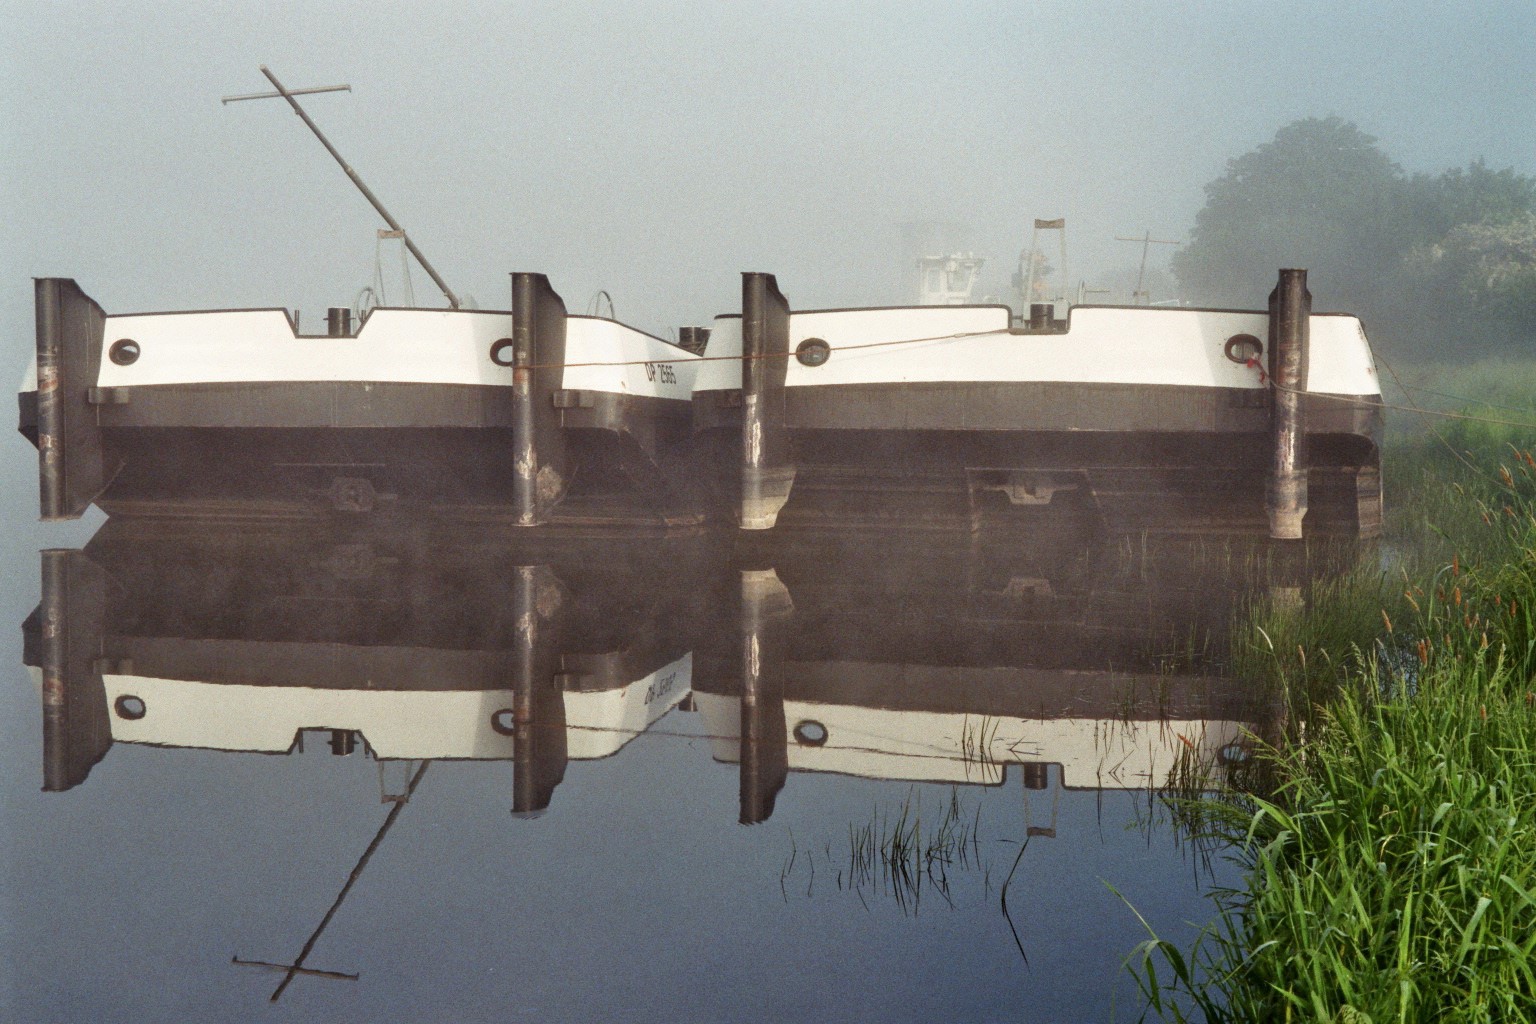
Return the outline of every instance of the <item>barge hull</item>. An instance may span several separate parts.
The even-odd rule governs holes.
[[[37,369],[18,395],[19,431],[39,448],[42,518],[75,519],[94,503],[110,514],[201,516],[301,516],[399,505],[518,517],[520,460],[514,455],[519,438],[532,444],[543,495],[533,516],[642,525],[698,522],[697,500],[674,488],[682,476],[665,468],[674,449],[691,438],[688,352],[620,324],[591,317],[569,317],[542,275],[517,275],[532,285],[529,333],[539,336],[538,359],[521,399],[514,380],[510,313],[376,309],[351,335],[302,337],[281,309],[108,316],[70,279],[37,280]],[[565,373],[567,327],[580,368]]]

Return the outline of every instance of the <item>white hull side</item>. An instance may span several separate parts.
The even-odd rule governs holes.
[[[353,338],[297,336],[284,310],[261,310],[106,316],[105,351],[122,338],[138,342],[140,358],[125,367],[103,357],[97,387],[122,387],[185,384],[337,381],[512,386],[512,370],[491,360],[491,346],[511,333],[508,313],[455,310],[377,309],[367,316]],[[566,363],[633,364],[573,367],[566,374],[562,387],[684,400],[690,398],[697,355],[612,320],[572,316],[567,320]],[[22,390],[36,390],[35,364],[30,376]]]
[[[786,387],[805,387],[881,383],[958,382],[1038,382],[1170,385],[1257,389],[1264,387],[1256,370],[1226,358],[1226,340],[1237,334],[1267,337],[1268,314],[1257,312],[1083,306],[1072,310],[1066,333],[1009,333],[1006,310],[996,307],[882,309],[791,313],[789,329],[789,351],[810,337],[829,343],[833,354],[822,366],[809,367],[792,358],[787,361]],[[1381,391],[1370,349],[1358,317],[1321,313],[1310,317],[1310,360],[1307,391],[1343,395],[1377,395]],[[717,318],[696,387],[699,391],[741,388],[740,362],[725,358],[741,354],[741,320],[735,317]]]

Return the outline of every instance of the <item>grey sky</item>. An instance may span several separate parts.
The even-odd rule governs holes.
[[[261,305],[299,306],[313,329],[328,305],[348,304],[372,275],[377,218],[294,116],[275,101],[220,106],[219,96],[265,88],[256,66],[267,62],[290,87],[350,82],[355,92],[310,98],[306,106],[459,291],[504,308],[509,270],[543,270],[578,311],[599,287],[613,293],[619,317],[656,331],[736,308],[739,270],[773,270],[797,307],[904,301],[900,223],[921,218],[965,223],[999,279],[1012,265],[1032,217],[1067,217],[1074,275],[1103,281],[1139,254],[1112,236],[1143,231],[1181,239],[1222,165],[1297,117],[1335,114],[1355,121],[1409,170],[1437,170],[1475,158],[1536,173],[1536,4],[1041,3],[524,5],[483,3],[5,3],[0,319],[0,371],[18,377],[31,344],[31,275],[73,276],[110,311]],[[417,298],[434,302],[430,282],[416,274]]]

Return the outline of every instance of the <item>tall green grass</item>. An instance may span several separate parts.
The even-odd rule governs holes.
[[[1456,450],[1488,451],[1531,434],[1498,421],[1536,423],[1536,360],[1491,359],[1468,363],[1441,365],[1432,364],[1395,368],[1383,363],[1381,378],[1384,400],[1396,407],[1388,417],[1388,440],[1395,446],[1417,440],[1429,440],[1436,431]],[[1413,414],[1414,408],[1428,413],[1451,412],[1468,419]]]
[[[1204,801],[1192,819],[1227,842],[1246,873],[1242,888],[1216,892],[1218,922],[1187,952],[1153,936],[1131,958],[1150,1016],[1182,1021],[1536,1021],[1536,459],[1516,435],[1475,439],[1442,431],[1396,454],[1387,479],[1412,484],[1398,507],[1389,563],[1363,567],[1313,589],[1309,601],[1278,600],[1259,605],[1240,630],[1237,661],[1247,674],[1276,686],[1288,710],[1284,737],[1261,757],[1251,788]]]

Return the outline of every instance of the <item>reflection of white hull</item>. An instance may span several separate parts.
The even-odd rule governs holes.
[[[513,756],[514,737],[497,730],[498,713],[513,708],[512,690],[361,690],[230,684],[106,674],[104,679],[114,741],[168,746],[279,753],[291,750],[299,733],[310,728],[360,732],[375,756],[381,759],[505,759]],[[689,694],[691,683],[691,653],[617,690],[564,692],[568,758],[593,759],[614,754]],[[131,720],[116,710],[121,697],[137,697],[144,705],[143,717]]]
[[[991,785],[1003,782],[1005,766],[1012,761],[1060,764],[1063,784],[1073,788],[1130,789],[1165,786],[1175,765],[1192,757],[1201,765],[1218,764],[1221,749],[1242,741],[1250,725],[1236,721],[1195,719],[1173,720],[999,717],[971,714],[882,709],[790,700],[783,704],[790,771],[826,772],[885,779]],[[740,759],[740,698],[700,692],[694,698],[712,742],[712,754],[717,761],[733,763]],[[796,738],[798,733],[825,740],[814,744]]]

